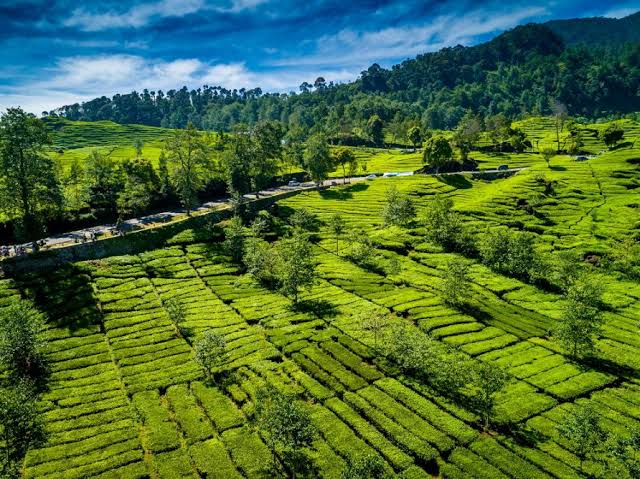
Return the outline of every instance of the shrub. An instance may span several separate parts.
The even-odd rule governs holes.
[[[409,196],[399,192],[395,186],[393,186],[386,191],[386,201],[381,213],[385,226],[393,225],[402,226],[407,226],[414,218],[416,213],[414,204]]]

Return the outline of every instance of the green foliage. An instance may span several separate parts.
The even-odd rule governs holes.
[[[373,115],[368,119],[367,124],[367,133],[372,142],[376,145],[381,145],[384,141],[383,126],[383,122],[378,115]]]
[[[491,363],[479,361],[475,363],[472,372],[472,384],[477,392],[474,398],[475,404],[483,418],[485,431],[489,426],[489,421],[494,413],[495,403],[496,402],[495,395],[502,390],[510,378],[508,374],[499,367]]]
[[[195,361],[206,371],[209,376],[212,376],[216,369],[222,365],[226,358],[227,354],[226,349],[227,345],[223,336],[211,330],[207,330],[198,338],[194,344]]]
[[[541,156],[542,154],[544,160],[547,164],[548,167],[550,167],[550,162],[552,158],[556,155],[556,151],[554,149],[547,147],[548,148],[543,148],[541,151]]]
[[[430,138],[425,142],[423,152],[423,163],[428,165],[437,171],[448,164],[453,159],[453,151],[450,142],[444,136],[436,136]]]
[[[377,455],[366,455],[354,458],[347,456],[346,465],[341,475],[341,479],[390,479],[394,476],[389,473],[382,458]]]
[[[336,243],[336,254],[339,254],[339,243],[340,237],[345,233],[346,225],[344,219],[338,212],[330,217],[329,222],[329,226],[332,233],[334,234]]]
[[[314,182],[319,183],[326,179],[329,173],[333,168],[333,163],[326,138],[322,135],[317,134],[311,137],[307,140],[306,147],[303,158],[305,170],[308,172]]]
[[[624,129],[620,126],[614,123],[612,123],[603,130],[601,131],[599,136],[602,141],[610,148],[615,147],[624,137]]]
[[[470,281],[468,276],[469,266],[466,262],[460,259],[456,259],[451,261],[447,264],[447,268],[443,285],[443,295],[446,302],[450,305],[455,307],[459,307],[463,305],[469,292]]]
[[[126,160],[121,163],[119,167],[122,173],[123,182],[122,191],[118,194],[117,201],[117,207],[120,218],[139,215],[145,211],[156,197],[156,195],[160,188],[160,181],[157,174],[150,162],[142,158],[137,158],[133,160]]]
[[[416,213],[415,207],[411,198],[408,195],[401,193],[394,185],[387,190],[385,197],[385,204],[381,213],[385,227],[386,226],[394,225],[399,226],[406,226],[412,222]]]
[[[277,272],[279,261],[279,257],[276,250],[267,242],[257,239],[252,239],[247,242],[246,249],[243,260],[247,273],[260,283],[267,287],[274,288],[277,284]]]
[[[482,128],[480,120],[469,113],[462,118],[455,131],[454,130],[453,141],[454,145],[459,149],[461,160],[466,161],[470,152],[479,139]],[[431,165],[431,156],[428,161]],[[438,153],[432,152],[432,156]]]
[[[274,457],[274,468],[277,467],[276,459],[278,452],[285,466],[292,475],[303,474],[311,469],[311,463],[308,452],[317,433],[316,429],[312,423],[307,407],[293,396],[279,391],[272,387],[259,390],[256,395],[256,405],[255,409],[256,425],[265,437],[266,442]]]
[[[538,256],[534,248],[534,238],[531,233],[515,231],[505,228],[496,228],[483,234],[478,245],[481,258],[484,263],[496,271],[525,280],[536,278],[539,274],[541,264]]]
[[[289,221],[295,230],[302,231],[310,232],[317,231],[319,226],[319,222],[316,216],[304,208],[300,208],[295,210],[293,214],[289,217]]]
[[[178,130],[167,141],[165,145],[166,157],[172,176],[174,187],[183,205],[187,210],[188,216],[196,201],[198,192],[202,187],[207,177],[211,175],[212,166],[210,148],[207,140],[190,122],[184,130]]]
[[[580,462],[580,472],[584,473],[584,460],[597,454],[603,445],[606,438],[606,435],[600,423],[599,415],[595,408],[589,403],[587,404],[576,406],[575,409],[565,416],[563,421],[557,428],[559,433],[568,443],[572,451],[578,458]]]
[[[313,258],[312,247],[305,235],[301,233],[295,233],[290,237],[281,239],[277,245],[279,258],[278,271],[279,289],[282,294],[292,299],[293,303],[297,303],[300,289],[305,288],[310,288],[314,283],[316,279],[316,266]]]
[[[571,284],[567,290],[566,297],[566,302],[562,316],[556,326],[555,334],[566,350],[574,357],[589,355],[595,350],[595,339],[603,323],[603,317],[599,308],[602,294],[602,286],[588,277],[584,276]]]
[[[610,261],[609,266],[615,270],[619,271],[630,278],[636,279],[640,278],[640,242],[631,238],[626,238],[614,246],[610,254]]]
[[[346,183],[347,170],[349,171],[349,175],[353,175],[357,171],[358,165],[358,161],[357,157],[351,149],[346,147],[339,147],[333,151],[333,163],[337,166],[341,166],[343,173],[343,183]]]
[[[63,196],[53,162],[44,152],[44,147],[52,142],[44,122],[18,108],[9,108],[0,117],[0,208],[8,216],[19,220],[21,237],[26,240],[35,239],[41,234],[44,221],[60,214],[63,201]]]
[[[422,139],[422,132],[419,126],[414,126],[409,129],[407,133],[407,137],[413,146],[415,152],[415,150],[420,143],[421,145]]]
[[[28,449],[42,444],[45,438],[45,430],[42,417],[39,413],[32,384],[26,380],[21,380],[10,387],[0,389],[0,443],[2,447],[2,456],[0,460],[0,474],[6,478],[20,477],[21,462]]]
[[[388,313],[383,310],[375,310],[361,313],[358,319],[361,329],[370,333],[373,334],[374,340],[374,349],[378,351],[378,343],[380,336],[390,325],[390,318]]]
[[[229,222],[227,226],[224,228],[225,240],[224,244],[227,252],[235,263],[240,263],[243,258],[245,247],[245,238],[246,232],[242,220],[239,216],[234,216]]]
[[[429,202],[421,217],[421,222],[425,226],[427,236],[436,243],[441,245],[448,250],[455,251],[467,252],[469,242],[464,233],[463,227],[459,215],[452,210],[453,206],[452,199],[437,195],[434,199]]]
[[[16,377],[21,378],[25,377],[38,380],[46,371],[46,360],[43,350],[44,341],[43,337],[44,323],[44,317],[31,303],[25,300],[14,302],[5,308],[0,309],[0,364],[9,369]]]

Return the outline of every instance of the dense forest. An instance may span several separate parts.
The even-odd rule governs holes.
[[[637,42],[639,13],[620,20],[602,19],[569,20],[519,26],[486,43],[471,47],[457,46],[418,56],[387,69],[374,63],[353,83],[335,84],[322,78],[301,84],[299,93],[264,93],[260,88],[231,90],[215,86],[206,86],[193,90],[145,91],[98,98],[79,104],[68,105],[44,114],[57,115],[74,120],[110,120],[120,123],[181,128],[190,122],[200,129],[229,131],[239,124],[251,125],[264,120],[278,120],[288,126],[331,135],[351,133],[364,125],[374,113],[388,125],[410,121],[423,127],[435,129],[455,127],[467,111],[486,116],[502,113],[515,119],[525,114],[548,114],[555,102],[564,103],[572,116],[591,118],[614,116],[640,110],[640,46]]]

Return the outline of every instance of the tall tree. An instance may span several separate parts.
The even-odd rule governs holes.
[[[595,342],[596,336],[600,330],[603,322],[603,317],[599,307],[601,299],[602,289],[600,285],[585,275],[584,277],[574,281],[568,288],[566,295],[566,301],[563,314],[557,324],[555,332],[556,336],[574,358],[591,354],[595,349]]]
[[[165,146],[167,162],[173,175],[174,186],[180,198],[182,205],[187,209],[187,215],[191,215],[191,210],[196,201],[198,192],[203,186],[205,180],[211,173],[212,162],[208,146],[202,134],[190,122],[185,129],[176,131],[167,141]]]
[[[271,121],[264,121],[257,124],[251,133],[251,140],[254,144],[253,153],[250,164],[250,173],[252,189],[256,192],[257,197],[260,190],[267,186],[278,172],[279,163],[282,158],[283,149],[282,144],[284,136],[284,130],[282,126],[279,122]]]
[[[449,141],[442,136],[437,136],[430,138],[426,141],[423,152],[423,163],[427,164],[438,172],[440,168],[441,168],[451,161],[453,156],[453,152]]]
[[[299,295],[301,288],[311,288],[316,279],[316,266],[313,258],[312,247],[304,233],[296,231],[292,236],[281,240],[278,244],[279,263],[278,272],[281,293],[292,299],[295,305],[298,301]]]
[[[52,142],[46,126],[43,121],[19,108],[9,108],[0,118],[0,194],[3,202],[0,206],[9,217],[16,218],[21,226],[21,234],[26,239],[34,239],[41,234],[44,221],[53,217],[61,212],[63,197],[53,161],[45,154],[44,147]]]
[[[413,147],[414,152],[416,151],[417,147],[422,141],[422,132],[419,126],[413,126],[408,130],[407,135],[407,136]]]
[[[312,464],[307,452],[311,447],[317,431],[311,421],[310,415],[306,405],[294,396],[280,392],[271,386],[257,391],[256,402],[255,414],[257,427],[262,433],[268,446],[272,453],[274,469],[277,468],[277,458],[279,454],[283,463],[288,470],[288,476],[295,479],[298,475],[308,472]]]
[[[385,226],[394,225],[405,227],[414,219],[416,212],[413,202],[408,195],[399,191],[395,185],[394,185],[388,189],[385,195],[385,203],[381,213]]]
[[[337,147],[333,153],[333,160],[334,164],[341,167],[343,171],[343,184],[346,184],[347,168],[350,172],[357,168],[357,158],[351,149],[346,147]]]
[[[121,220],[129,216],[134,216],[143,213],[158,196],[160,187],[160,181],[155,170],[150,162],[143,158],[139,157],[132,160],[126,160],[121,163],[119,167],[122,173],[123,182],[122,189],[118,195],[117,202],[118,213]]]
[[[309,174],[314,182],[318,185],[327,178],[328,173],[332,171],[333,165],[327,141],[324,135],[314,135],[308,139],[304,155],[304,161],[305,169]]]
[[[605,145],[611,149],[619,142],[623,139],[624,135],[624,129],[617,124],[613,123],[606,128],[600,132],[599,137],[605,144]]]
[[[556,143],[556,150],[557,154],[560,154],[562,148],[561,145],[561,135],[564,129],[564,125],[568,118],[568,111],[566,105],[560,102],[554,101],[551,108],[554,118],[555,125]]]
[[[44,325],[44,318],[29,301],[22,300],[0,309],[0,363],[15,377],[25,377],[35,380],[39,380],[46,371],[46,358],[43,351],[44,341],[43,337]]]
[[[509,375],[499,367],[489,362],[478,361],[473,371],[473,382],[477,390],[477,394],[475,398],[477,406],[482,416],[484,430],[488,429],[490,420],[494,413],[495,403],[495,396],[505,385],[509,379]]]
[[[195,341],[194,348],[195,360],[206,372],[211,379],[217,368],[221,366],[225,360],[227,355],[226,348],[226,342],[223,336],[211,330],[207,330]]]
[[[455,145],[459,150],[461,159],[465,162],[468,158],[468,155],[478,140],[482,129],[482,126],[479,119],[471,114],[466,114],[462,119],[454,132],[453,141]]]
[[[602,447],[606,438],[605,432],[600,424],[599,414],[590,402],[583,405],[577,405],[569,414],[565,414],[563,422],[558,427],[558,431],[563,438],[568,442],[571,450],[578,458],[580,462],[580,473],[584,475],[584,461],[598,452]]]
[[[455,259],[448,262],[443,285],[443,295],[446,303],[455,307],[461,307],[464,303],[465,295],[469,295],[469,279],[468,275],[469,267],[468,263],[460,259]]]
[[[367,133],[369,137],[374,144],[378,146],[382,145],[384,142],[384,134],[383,129],[384,125],[382,119],[377,115],[373,115],[368,119],[367,124]]]
[[[329,226],[335,237],[336,243],[336,255],[339,255],[339,239],[343,234],[345,230],[346,225],[343,217],[339,213],[335,213],[329,220]]]
[[[122,189],[122,184],[121,171],[115,161],[111,158],[109,154],[105,155],[95,148],[85,161],[86,163],[86,175],[88,186],[88,202],[93,214],[97,217],[106,216],[113,216],[117,210],[117,198],[119,193]]]

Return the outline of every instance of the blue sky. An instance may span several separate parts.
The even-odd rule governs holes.
[[[370,0],[214,0],[102,0],[98,2],[63,0],[0,1],[0,109],[17,105],[36,113],[65,104],[120,92],[195,87],[205,84],[237,88],[261,87],[265,91],[294,91],[303,80],[311,82],[320,75],[336,82],[351,81],[373,62],[388,66],[421,53],[457,44],[472,45],[519,24],[561,18],[596,16],[623,17],[640,9],[640,1],[532,1]]]

